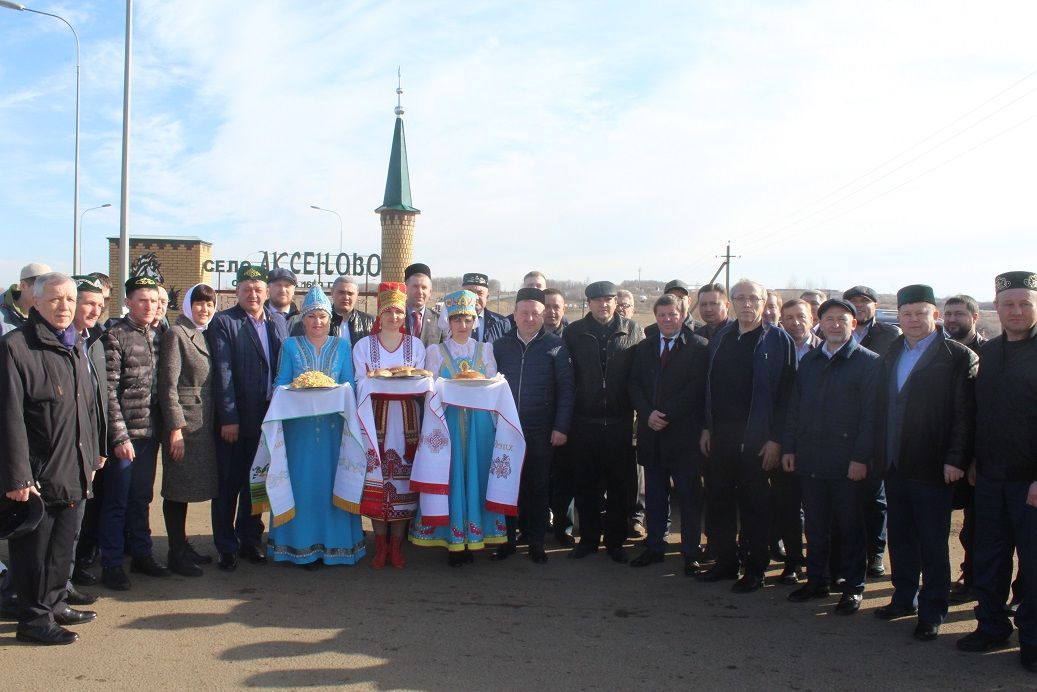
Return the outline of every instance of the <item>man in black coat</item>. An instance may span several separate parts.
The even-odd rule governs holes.
[[[978,629],[956,642],[959,650],[984,651],[1005,646],[1013,630],[1005,607],[1009,586],[1004,569],[1015,547],[1020,561],[1021,602],[1016,613],[1022,665],[1029,671],[1037,673],[1037,541],[1037,418],[1037,273],[1017,271],[999,275],[995,280],[995,303],[1003,334],[987,342],[980,352],[981,367],[975,383],[977,407],[975,497],[976,524],[974,586],[979,602],[976,612]]]
[[[573,424],[569,442],[574,473],[576,507],[580,529],[580,541],[569,554],[571,558],[580,559],[597,551],[602,539],[602,494],[606,494],[604,537],[607,554],[616,562],[625,564],[628,560],[623,544],[627,535],[627,520],[636,485],[634,462],[629,452],[633,423],[633,410],[627,387],[635,347],[645,336],[637,324],[616,314],[617,287],[611,282],[598,280],[584,289],[590,311],[585,317],[570,324],[562,334],[573,361],[576,389]]]
[[[65,274],[49,273],[37,277],[33,288],[35,301],[25,325],[0,339],[0,401],[4,402],[5,414],[0,421],[0,488],[6,501],[29,502],[32,495],[40,496],[46,508],[36,529],[8,541],[19,610],[16,637],[22,641],[41,644],[70,644],[79,636],[63,627],[93,620],[96,613],[71,609],[66,602],[66,583],[73,556],[73,543],[77,525],[76,505],[85,499],[99,461],[99,422],[95,388],[90,375],[83,344],[73,325],[77,292],[75,283]]]
[[[841,299],[829,299],[817,309],[825,342],[804,355],[799,363],[785,427],[782,466],[785,472],[797,474],[800,482],[807,540],[807,584],[789,594],[789,601],[800,602],[829,596],[830,588],[826,575],[829,565],[829,548],[833,523],[841,542],[840,558],[831,575],[834,579],[841,579],[843,591],[835,612],[846,616],[859,610],[865,583],[866,561],[862,492],[874,448],[876,383],[880,363],[877,355],[860,346],[852,336],[855,321],[853,305]]]
[[[918,613],[914,637],[922,642],[934,640],[948,611],[948,596],[951,580],[948,541],[952,510],[953,484],[962,478],[972,459],[974,435],[974,380],[979,360],[973,352],[953,340],[936,324],[940,315],[932,288],[924,285],[911,285],[898,290],[898,317],[904,333],[894,342],[882,360],[882,374],[878,387],[878,419],[874,473],[884,478],[888,508],[888,530],[894,592],[889,604],[876,610],[876,616],[888,620]]]
[[[351,345],[355,345],[360,339],[370,334],[375,319],[373,315],[356,309],[356,303],[359,292],[359,287],[354,280],[346,276],[340,276],[333,282],[331,297],[333,308],[329,330],[331,336],[349,338]],[[300,314],[288,320],[288,331],[290,336],[304,336],[304,327]]]
[[[508,541],[497,549],[494,559],[503,559],[515,552],[517,530],[520,524],[529,546],[531,559],[536,563],[547,562],[544,541],[548,525],[550,479],[553,451],[567,442],[572,412],[575,386],[568,348],[562,339],[543,328],[544,292],[537,288],[523,288],[518,291],[513,316],[517,328],[494,341],[493,350],[499,372],[505,376],[512,390],[526,442],[526,456],[522,471],[518,518],[507,516]]]
[[[855,330],[855,337],[861,346],[883,357],[901,332],[898,327],[878,321],[875,316],[879,305],[877,293],[870,287],[858,285],[843,292],[843,298],[854,305],[858,324]],[[884,483],[880,478],[869,478],[864,483],[867,488],[865,502],[865,516],[868,545],[868,577],[880,577],[885,574],[884,557],[887,539],[887,506]]]
[[[693,576],[699,569],[702,506],[701,457],[696,447],[703,425],[703,409],[708,350],[706,339],[695,335],[683,321],[680,297],[666,294],[660,297],[653,306],[657,328],[637,346],[629,382],[629,394],[637,414],[638,428],[637,462],[644,467],[647,529],[646,549],[630,563],[640,568],[663,560],[665,551],[664,537],[668,518],[671,480],[676,493],[681,517],[681,549],[686,576]]]
[[[260,441],[261,425],[271,398],[280,349],[287,336],[287,326],[282,315],[264,307],[267,292],[266,275],[254,267],[242,267],[237,272],[237,305],[215,314],[206,332],[213,360],[213,379],[215,414],[217,427],[218,495],[211,503],[214,540],[219,553],[218,568],[231,572],[238,567],[237,554],[256,565],[267,561],[260,547],[264,526],[260,517],[252,515],[249,472]]]

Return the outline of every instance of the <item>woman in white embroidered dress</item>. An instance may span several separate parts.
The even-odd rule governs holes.
[[[373,394],[371,400],[376,431],[366,431],[376,437],[380,462],[370,458],[360,505],[361,514],[371,519],[375,533],[376,551],[370,567],[377,569],[383,568],[388,557],[395,568],[405,567],[401,546],[406,535],[407,521],[414,518],[418,497],[409,487],[411,470],[420,433],[420,397]],[[378,313],[371,335],[360,339],[353,349],[354,371],[359,382],[369,372],[401,366],[422,367],[426,358],[425,348],[419,339],[403,333],[406,316],[406,287],[403,283],[382,282],[378,291]]]

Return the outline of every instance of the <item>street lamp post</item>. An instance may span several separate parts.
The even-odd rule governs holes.
[[[343,224],[342,219],[339,213],[333,210],[327,209],[314,205],[309,205],[312,209],[329,213],[333,214],[337,217],[339,225],[340,231],[340,246],[339,251],[342,252],[343,248]]]
[[[83,229],[83,219],[88,212],[99,209],[112,207],[111,203],[106,203],[101,205],[89,208],[85,210],[80,214],[79,221],[79,226],[80,234],[77,238],[76,257],[81,259],[81,236]],[[75,272],[78,274],[80,270],[76,269]]]
[[[75,126],[74,161],[74,198],[73,221],[73,274],[80,274],[79,233],[79,186],[78,182],[79,164],[80,97],[80,46],[77,32],[67,20],[58,15],[31,9],[18,3],[0,0],[0,7],[20,11],[25,11],[54,18],[64,23],[72,32],[75,40],[76,58]]]

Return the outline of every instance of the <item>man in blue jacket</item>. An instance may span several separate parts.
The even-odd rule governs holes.
[[[766,288],[757,282],[742,279],[732,289],[731,301],[736,313],[736,321],[721,329],[710,343],[710,361],[706,384],[705,426],[700,439],[701,452],[707,457],[707,502],[712,521],[710,540],[717,554],[717,564],[696,576],[701,581],[712,582],[739,577],[736,542],[737,528],[740,524],[746,556],[743,574],[732,587],[735,592],[746,593],[762,588],[769,559],[769,532],[770,512],[768,472],[779,465],[787,402],[792,388],[796,367],[795,349],[790,338],[783,330],[763,322]]]
[[[566,444],[573,407],[574,393],[574,378],[568,349],[561,337],[548,332],[543,328],[544,292],[537,288],[523,288],[518,291],[513,316],[517,327],[492,343],[499,372],[505,376],[512,389],[527,445],[519,498],[519,518],[507,517],[508,541],[497,549],[493,559],[504,559],[515,552],[517,528],[521,523],[524,536],[528,541],[530,558],[536,563],[547,562],[544,543],[548,522],[550,472],[554,448]]]
[[[264,564],[266,559],[260,547],[264,526],[260,517],[251,515],[249,472],[260,441],[260,428],[272,394],[280,347],[288,335],[284,316],[263,305],[267,298],[266,274],[256,267],[246,266],[237,271],[237,305],[216,314],[206,331],[213,360],[213,382],[217,434],[218,478],[218,496],[211,504],[214,540],[219,554],[218,566],[227,572],[238,568],[237,554],[255,564]]]
[[[838,572],[832,576],[843,580],[843,593],[834,612],[848,616],[859,610],[864,589],[866,568],[866,548],[864,518],[864,484],[874,451],[876,391],[880,362],[877,355],[859,345],[852,336],[856,322],[853,305],[843,299],[829,299],[820,306],[818,312],[825,341],[801,358],[789,407],[784,439],[783,470],[799,475],[807,539],[807,584],[789,594],[789,600],[798,602],[827,597],[831,591],[825,574],[829,561],[829,548],[834,517],[841,546]]]

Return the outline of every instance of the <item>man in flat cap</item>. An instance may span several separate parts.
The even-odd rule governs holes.
[[[871,287],[858,285],[844,291],[843,298],[854,305],[856,312],[858,325],[855,331],[855,337],[862,346],[876,353],[880,356],[884,356],[901,332],[896,326],[878,321],[876,315],[878,304],[878,295]],[[865,518],[868,543],[868,576],[875,578],[885,575],[884,558],[887,538],[886,534],[887,508],[884,483],[880,478],[870,478],[865,481],[871,499],[866,499]]]
[[[876,383],[881,363],[877,355],[859,345],[853,337],[855,321],[853,305],[843,299],[829,299],[818,309],[824,341],[802,357],[790,400],[784,432],[782,465],[784,472],[797,475],[800,483],[807,541],[807,583],[789,594],[789,601],[802,602],[829,596],[830,586],[826,573],[831,562],[829,545],[833,527],[841,543],[839,562],[830,567],[832,581],[841,582],[843,592],[835,609],[836,614],[849,615],[859,610],[865,585],[866,556],[861,482],[865,479],[874,448]]]
[[[286,321],[291,319],[300,312],[294,301],[294,297],[298,283],[296,275],[289,269],[285,267],[276,267],[268,272],[267,276],[268,292],[269,297],[265,304],[273,310],[283,315]]]
[[[10,286],[8,291],[4,293],[0,302],[0,336],[21,326],[27,322],[29,311],[34,302],[33,291],[34,283],[37,276],[51,272],[51,268],[47,265],[33,262],[21,268],[19,284]]]
[[[627,388],[635,347],[645,336],[637,324],[616,314],[616,286],[610,281],[599,281],[586,286],[585,293],[589,306],[589,314],[565,328],[563,337],[569,349],[575,372],[576,396],[570,441],[575,487],[575,498],[580,528],[580,541],[569,555],[577,560],[597,551],[602,537],[602,493],[606,493],[604,539],[607,552],[614,561],[624,564],[628,559],[623,544],[627,535],[627,521],[636,481],[634,463],[629,451],[633,419],[633,409]]]
[[[472,336],[477,341],[491,343],[501,336],[509,329],[510,325],[506,317],[486,308],[489,294],[489,280],[487,274],[477,273],[467,273],[463,276],[462,289],[472,291],[477,297],[477,321]]]
[[[215,315],[205,332],[213,359],[213,388],[217,442],[218,495],[211,504],[214,541],[219,555],[217,566],[226,572],[237,569],[239,556],[254,564],[264,564],[267,560],[260,546],[264,527],[261,518],[252,514],[249,473],[260,441],[261,427],[272,393],[281,346],[287,337],[287,326],[283,316],[264,306],[267,295],[266,273],[255,267],[242,267],[237,271],[236,305]]]
[[[974,382],[979,360],[971,350],[951,339],[937,323],[940,316],[932,287],[912,284],[897,291],[898,319],[903,330],[882,359],[882,372],[878,385],[878,409],[876,447],[872,474],[884,478],[888,512],[888,534],[894,591],[890,603],[876,610],[877,617],[888,620],[918,614],[914,637],[922,642],[934,640],[948,611],[948,596],[951,580],[948,540],[952,510],[953,484],[963,477],[973,457],[975,409]]]
[[[102,583],[112,590],[129,590],[131,584],[123,569],[125,547],[128,540],[132,571],[155,577],[169,577],[169,570],[154,559],[148,510],[153,497],[161,424],[157,393],[158,357],[158,339],[153,325],[158,307],[158,284],[152,277],[136,276],[125,282],[125,304],[129,312],[104,333],[108,390],[108,440],[111,457],[105,465],[105,482],[99,521],[99,543],[102,565]]]
[[[562,338],[543,329],[544,292],[539,288],[524,287],[517,292],[513,317],[517,328],[496,339],[493,345],[498,371],[506,377],[512,389],[527,446],[521,481],[518,518],[507,516],[508,542],[497,548],[496,559],[503,559],[515,552],[517,529],[521,527],[529,548],[530,558],[536,563],[547,562],[544,542],[548,524],[550,480],[553,450],[566,444],[572,415],[574,395],[574,378],[568,349]]]
[[[442,342],[442,329],[439,324],[439,313],[427,304],[432,290],[431,271],[427,264],[415,263],[408,266],[405,270],[405,283],[407,288],[406,323],[406,333],[420,339],[425,347]]]
[[[757,281],[741,280],[732,288],[732,301],[738,320],[721,330],[710,344],[710,363],[706,389],[705,426],[700,439],[701,452],[707,457],[707,502],[711,508],[711,542],[717,554],[717,564],[696,577],[707,582],[738,578],[732,589],[742,594],[763,587],[764,573],[769,563],[769,528],[771,520],[768,472],[779,467],[786,409],[796,370],[795,351],[790,337],[781,329],[765,323],[762,317],[767,289]],[[744,573],[738,579],[739,565],[736,539],[740,525],[744,558]]]
[[[0,401],[4,402],[5,414],[0,421],[0,489],[7,501],[39,503],[33,496],[41,498],[45,508],[33,530],[18,532],[8,540],[18,607],[17,640],[46,645],[71,644],[79,636],[63,626],[85,623],[97,618],[94,612],[74,610],[67,605],[66,583],[73,557],[73,543],[77,525],[77,505],[85,499],[99,461],[97,404],[84,346],[75,328],[76,285],[67,275],[46,272],[33,283],[34,303],[23,326],[0,340]],[[14,669],[9,665],[4,675],[13,684]]]
[[[980,351],[982,366],[975,382],[977,407],[975,497],[976,527],[974,573],[974,589],[978,595],[977,630],[956,642],[960,650],[985,651],[1006,646],[1013,629],[1005,608],[1009,586],[1003,565],[1010,560],[1013,547],[1017,549],[1020,564],[1021,602],[1014,618],[1019,631],[1021,662],[1028,671],[1037,673],[1037,272],[1012,271],[995,278],[995,304],[1003,334],[987,342]]]

